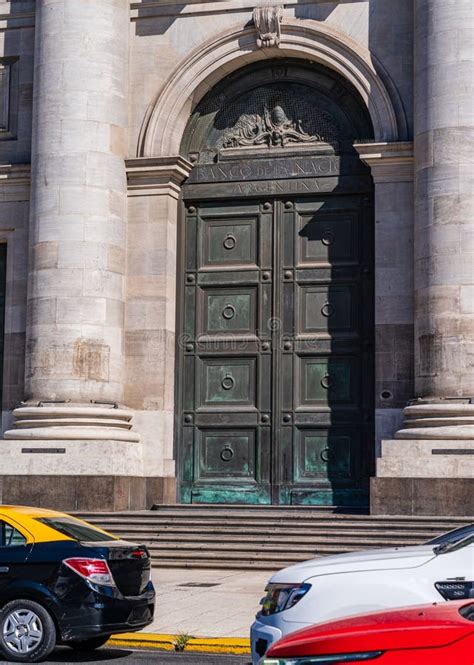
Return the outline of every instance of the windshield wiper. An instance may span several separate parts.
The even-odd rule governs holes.
[[[474,543],[474,534],[463,539],[453,542],[444,543],[437,546],[433,549],[434,554],[437,555],[458,550],[463,548],[473,543]]]

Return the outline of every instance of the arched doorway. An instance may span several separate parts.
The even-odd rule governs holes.
[[[184,201],[180,243],[178,343],[177,432],[181,501],[186,502],[260,503],[362,506],[368,502],[368,484],[374,457],[373,286],[373,186],[371,176],[353,148],[354,142],[371,140],[374,132],[366,108],[355,90],[338,75],[316,64],[290,60],[278,60],[255,64],[235,72],[203,98],[190,119],[180,151],[196,165],[183,189]]]

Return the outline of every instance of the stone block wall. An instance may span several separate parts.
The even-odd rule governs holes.
[[[35,142],[32,147],[32,119],[35,9],[40,5],[32,0],[0,1],[0,83],[8,75],[8,121],[2,130],[0,112],[0,241],[8,244],[4,377],[2,431],[11,427],[11,410],[21,400],[66,395],[82,403],[92,397],[121,403],[133,411],[133,430],[141,436],[140,460],[129,476],[153,479],[146,485],[129,481],[142,505],[150,487],[168,501],[173,493],[175,476],[174,421],[177,254],[179,226],[180,187],[191,165],[178,166],[178,153],[145,155],[156,160],[139,187],[130,175],[134,158],[145,158],[144,135],[153,105],[183,61],[213,43],[203,67],[210,67],[224,33],[249,29],[254,7],[268,4],[267,0],[150,1],[141,5],[123,0],[104,0],[110,15],[118,17],[114,28],[96,0],[83,0],[87,11],[77,13],[77,5],[69,2],[69,37],[65,40],[59,13],[50,25],[48,46],[38,49],[36,98],[41,109]],[[367,157],[375,183],[376,440],[391,439],[401,423],[402,411],[408,400],[429,389],[435,397],[468,393],[473,373],[456,350],[455,333],[467,349],[472,315],[472,232],[466,188],[454,186],[442,196],[436,195],[446,175],[455,183],[469,165],[471,134],[463,129],[470,119],[470,98],[451,92],[468,80],[470,51],[465,27],[459,28],[459,48],[454,45],[452,15],[455,9],[464,17],[470,9],[469,0],[447,0],[436,26],[421,20],[414,29],[413,0],[289,0],[284,3],[284,18],[302,25],[309,21],[341,37],[351,52],[368,56],[406,124],[399,139],[403,155],[394,156],[382,146],[381,157]],[[247,35],[240,45],[238,64],[227,62],[197,87],[198,69],[180,72],[189,96],[175,114],[190,113],[206,92],[237,66],[276,55],[262,50],[255,56],[255,35]],[[440,393],[430,371],[438,356],[430,313],[437,312],[436,326],[447,325],[438,363],[445,387]],[[415,36],[422,55],[429,52],[427,71],[419,65],[419,89],[414,97],[413,52]],[[36,211],[30,220],[30,164],[32,149],[42,170],[34,176]],[[414,207],[413,163],[414,102],[417,108],[416,168],[418,175]],[[442,0],[416,0],[420,17],[427,16]],[[109,496],[124,482],[121,473],[109,474]],[[424,76],[433,82],[440,71],[424,107]],[[96,56],[85,48],[90,29],[94,32]],[[174,147],[179,145],[182,127],[170,127]],[[374,484],[374,505],[381,507],[381,485]],[[63,0],[41,0],[41,6],[51,9]],[[98,36],[113,31],[113,48]],[[74,20],[85,43],[75,44]],[[25,391],[25,355],[30,357],[27,386]],[[418,288],[414,283],[414,264],[418,265]],[[58,196],[54,203],[51,183],[56,183]],[[30,309],[26,310],[28,269]],[[79,494],[71,480],[66,491]],[[459,125],[443,131],[455,117]],[[443,81],[449,83],[449,96],[443,93]],[[404,485],[419,498],[420,489]],[[391,478],[383,479],[389,495]],[[45,27],[53,14],[43,14]],[[50,39],[56,29],[63,39]],[[430,364],[422,379],[424,361]],[[129,174],[127,202],[125,178]],[[393,493],[403,486],[394,482]],[[26,329],[31,342],[26,349]],[[456,361],[450,371],[451,355]]]

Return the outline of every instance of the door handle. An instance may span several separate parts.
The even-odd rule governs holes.
[[[4,573],[8,573],[10,569],[6,566],[0,566],[0,574]]]

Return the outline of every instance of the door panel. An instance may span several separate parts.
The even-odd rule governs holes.
[[[373,332],[373,298],[371,276],[373,258],[371,200],[360,196],[334,196],[319,200],[297,199],[281,207],[283,257],[280,272],[282,294],[280,301],[283,309],[282,350],[282,369],[283,385],[280,423],[283,452],[281,458],[290,461],[292,472],[281,473],[280,502],[287,503],[350,505],[367,504],[369,475],[371,471],[373,442],[373,368],[371,347]]]
[[[256,357],[232,358],[216,357],[206,358],[200,357],[198,361],[197,371],[200,378],[200,386],[197,386],[197,408],[216,408],[221,407],[226,408],[232,405],[237,405],[256,409]]]
[[[347,480],[351,478],[351,467],[352,437],[351,432],[342,430],[335,434],[331,434],[327,429],[315,430],[299,430],[296,452],[296,482],[304,482],[325,481],[329,473],[332,477],[342,480]]]
[[[273,211],[258,203],[243,203],[225,205],[207,204],[187,208],[184,248],[186,269],[184,292],[184,316],[183,327],[186,337],[184,344],[180,423],[182,430],[182,472],[181,495],[183,501],[247,503],[270,503],[270,446],[272,371],[271,332],[265,327],[272,314],[272,251]]]
[[[348,195],[254,202],[206,203],[187,207],[183,248],[184,280],[179,415],[181,470],[181,499],[187,502],[269,503],[366,505],[373,452],[373,299],[372,276],[373,250],[373,214],[371,197]]]
[[[201,300],[198,305],[198,335],[204,335],[240,334],[249,335],[257,335],[257,288],[248,287],[237,289],[199,289],[198,296]]]
[[[357,289],[354,289],[352,285],[331,285],[327,284],[323,286],[316,286],[298,285],[296,296],[300,315],[300,322],[298,327],[301,333],[318,333],[330,335],[332,333],[350,333],[354,330],[358,309]]]
[[[258,217],[254,216],[246,218],[238,215],[231,219],[227,219],[222,217],[214,219],[201,219],[198,229],[200,243],[199,262],[199,268],[206,269],[216,269],[231,265],[241,267],[257,266],[257,254],[258,250],[257,231]]]
[[[328,202],[318,202],[311,210],[300,207],[297,219],[296,234],[297,266],[322,265],[333,265],[339,263],[358,263],[358,221],[355,210],[332,209]]]
[[[295,397],[295,409],[303,409],[307,407],[319,408],[324,407],[330,408],[336,405],[357,405],[358,398],[355,377],[358,372],[356,365],[356,359],[350,358],[315,356],[297,356],[298,367],[296,368],[299,380],[299,389]]]

